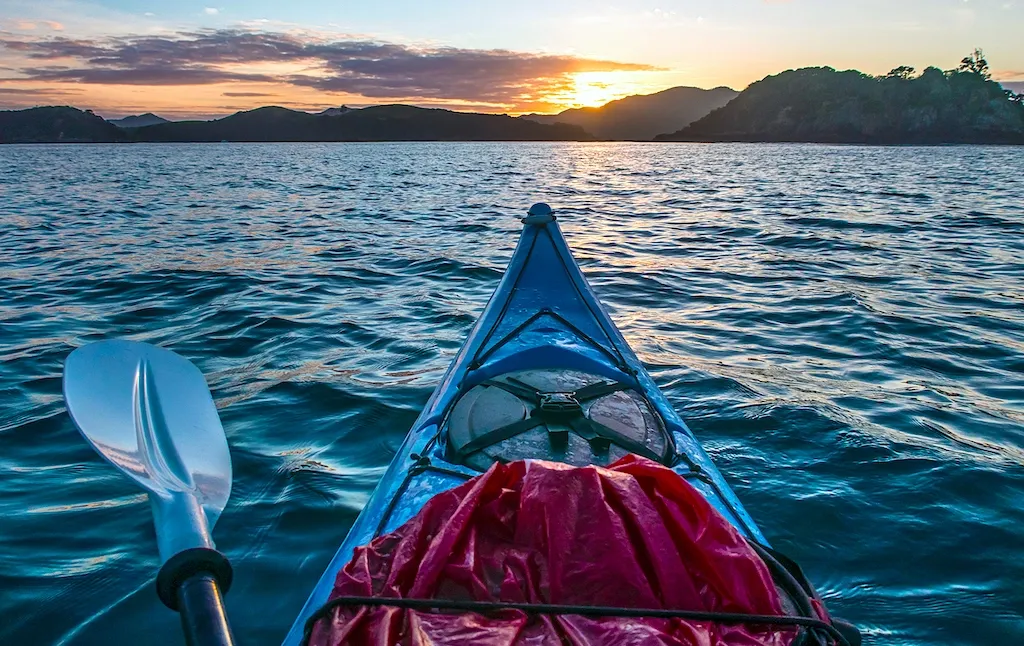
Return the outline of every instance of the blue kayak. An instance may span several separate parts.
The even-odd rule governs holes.
[[[678,416],[622,336],[591,289],[571,253],[549,206],[539,203],[529,210],[517,248],[501,281],[469,335],[307,601],[284,641],[287,646],[299,646],[306,621],[327,601],[339,571],[351,558],[355,548],[396,529],[416,514],[434,495],[453,488],[482,473],[494,462],[537,458],[581,466],[591,464],[606,465],[632,452],[672,468],[698,490],[746,539],[764,545],[767,541],[684,422]]]

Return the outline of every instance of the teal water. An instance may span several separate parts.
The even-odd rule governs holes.
[[[554,204],[574,253],[616,322],[773,543],[803,564],[835,613],[862,625],[870,645],[1024,644],[1024,148],[891,148],[778,145],[512,144],[396,144],[0,146],[0,629],[0,644],[181,644],[176,616],[159,604],[151,584],[158,564],[148,504],[132,485],[94,455],[76,433],[62,406],[60,378],[64,357],[85,342],[123,336],[167,346],[197,363],[209,380],[232,448],[234,493],[214,536],[237,570],[227,603],[240,644],[278,643],[492,291],[515,245],[522,212],[535,200]]]

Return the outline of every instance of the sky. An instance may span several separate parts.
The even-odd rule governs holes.
[[[208,118],[268,104],[313,111],[344,104],[351,106],[398,103],[495,113],[555,112],[682,85],[710,88],[724,85],[740,90],[750,83],[786,69],[823,65],[881,75],[898,66],[951,68],[976,47],[983,48],[997,80],[1024,83],[1024,0],[640,0],[608,3],[597,0],[518,0],[498,3],[485,0],[211,0],[170,2],[166,0],[0,0],[0,108],[13,109],[42,105],[72,105],[112,117],[151,111],[172,118]]]

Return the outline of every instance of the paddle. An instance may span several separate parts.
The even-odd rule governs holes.
[[[229,646],[234,643],[221,596],[231,586],[232,570],[227,558],[215,550],[210,533],[231,494],[231,465],[227,442],[203,374],[191,363],[173,352],[143,343],[113,340],[94,343],[73,351],[66,359],[63,384],[64,396],[69,414],[83,436],[103,457],[147,491],[151,503],[162,565],[157,578],[157,593],[164,604],[180,613],[187,644],[191,646]]]

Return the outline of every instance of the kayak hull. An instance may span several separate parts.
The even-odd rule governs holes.
[[[639,361],[591,289],[571,253],[553,215],[544,212],[524,218],[525,227],[506,272],[464,344],[436,388],[367,503],[309,597],[283,643],[287,646],[300,645],[306,620],[329,599],[338,571],[351,559],[354,549],[379,535],[393,531],[414,516],[434,495],[453,488],[482,472],[453,449],[455,409],[469,392],[495,385],[507,388],[516,384],[506,376],[557,371],[561,374],[587,374],[628,392],[633,399],[641,398],[658,419],[657,424],[667,441],[658,447],[660,461],[691,483],[746,538],[765,545],[767,541],[703,449]],[[527,457],[566,462],[556,445],[533,444],[537,452]],[[550,436],[576,435],[547,428]],[[615,457],[614,453],[594,462],[607,463]],[[586,415],[597,418],[593,406]],[[573,393],[554,393],[560,397]]]

